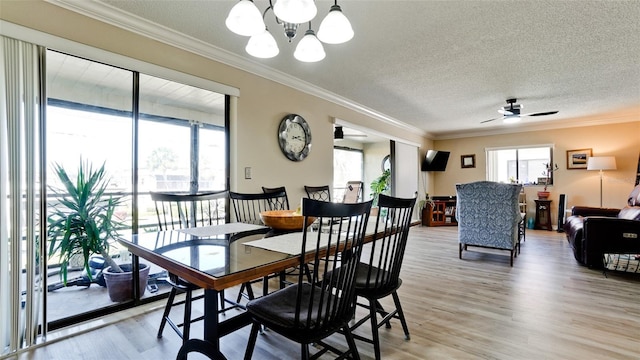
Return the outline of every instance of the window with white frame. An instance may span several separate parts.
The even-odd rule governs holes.
[[[527,185],[531,185],[544,184],[546,180],[546,166],[553,163],[553,149],[552,145],[534,145],[530,146],[506,148],[490,148],[486,149],[487,166],[487,180],[506,183],[519,183]],[[553,185],[553,173],[551,172],[548,185]]]

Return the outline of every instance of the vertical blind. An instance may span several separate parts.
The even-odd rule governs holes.
[[[40,214],[40,156],[39,85],[38,46],[2,36],[0,47],[0,130],[0,355],[11,354],[22,348],[31,346],[36,340],[39,324],[40,314],[43,308],[42,293],[44,286],[40,277],[43,271],[37,267],[44,265],[40,245],[40,226],[44,226]]]

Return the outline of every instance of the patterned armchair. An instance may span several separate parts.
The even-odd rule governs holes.
[[[467,246],[474,246],[506,250],[510,250],[510,265],[513,266],[513,259],[517,254],[519,243],[519,228],[522,218],[519,208],[519,196],[522,185],[505,184],[486,181],[480,181],[471,183],[456,185],[457,199],[456,216],[458,223],[459,251],[459,258],[462,259],[462,251],[467,250]]]

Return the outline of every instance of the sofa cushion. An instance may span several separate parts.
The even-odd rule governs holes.
[[[622,209],[619,213],[617,217],[621,219],[634,220],[640,221],[640,205],[638,206],[628,206]]]
[[[569,216],[566,220],[564,227],[565,232],[567,236],[567,239],[574,253],[574,257],[581,263],[584,263],[584,260],[582,256],[582,252],[583,226],[584,217],[580,216]]]
[[[571,215],[576,216],[586,217],[591,216],[598,216],[617,217],[620,211],[620,208],[605,208],[595,207],[577,206],[573,206]]]

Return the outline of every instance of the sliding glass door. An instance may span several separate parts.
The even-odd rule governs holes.
[[[178,192],[195,192],[227,189],[227,144],[226,95],[161,78],[50,50],[46,55],[47,67],[46,150],[48,205],[50,209],[60,204],[62,184],[54,171],[54,163],[62,166],[74,180],[81,161],[91,165],[95,169],[104,165],[109,184],[106,194],[123,197],[123,201],[113,214],[121,224],[120,235],[156,230],[157,219],[149,191]],[[91,262],[91,279],[86,273],[83,256],[77,256],[70,260],[66,285],[61,278],[62,254],[54,249],[48,255],[48,294],[46,303],[47,321],[51,330],[125,307],[134,305],[167,292],[169,288],[162,280],[167,276],[162,268],[152,267],[149,280],[154,286],[147,287],[142,297],[118,303],[111,301],[99,276],[100,256]],[[118,263],[131,263],[131,255],[113,243],[109,253]]]
[[[133,72],[52,51],[47,51],[47,80],[48,98],[46,112],[46,160],[49,214],[56,208],[67,209],[60,203],[66,191],[63,184],[56,174],[54,166],[59,165],[66,171],[74,182],[81,162],[96,169],[104,165],[109,183],[108,194],[123,194],[125,201],[119,208],[115,216],[126,227],[131,228],[132,120]],[[64,269],[60,267],[64,254],[59,251],[52,251],[48,245],[47,320],[52,322],[111,305],[106,288],[97,284],[97,270],[89,277],[84,267],[84,255],[73,256],[69,262],[66,285],[62,276]],[[115,256],[116,248],[111,249]]]

